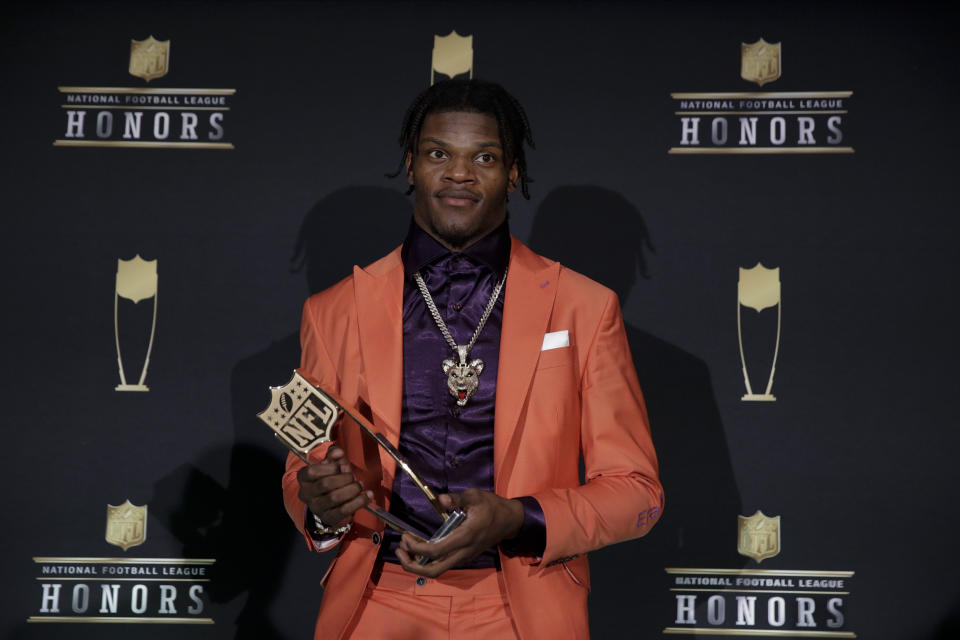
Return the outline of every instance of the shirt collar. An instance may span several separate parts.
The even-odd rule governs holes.
[[[460,253],[489,268],[502,278],[509,261],[511,242],[508,219],[505,219],[500,225]],[[422,229],[411,219],[409,230],[401,250],[401,256],[404,266],[405,275],[409,277],[422,268],[440,258],[453,253]]]

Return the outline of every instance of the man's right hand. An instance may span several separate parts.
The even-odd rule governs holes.
[[[325,458],[322,462],[305,466],[298,472],[297,477],[300,487],[298,497],[307,505],[311,512],[319,517],[326,526],[342,526],[352,520],[353,514],[359,509],[373,501],[373,491],[363,491],[361,483],[356,480],[344,451],[338,446],[332,445],[328,450]]]

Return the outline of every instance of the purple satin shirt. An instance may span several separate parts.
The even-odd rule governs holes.
[[[507,221],[462,252],[450,252],[412,221],[402,252],[405,274],[403,301],[403,390],[399,451],[424,481],[437,493],[460,493],[471,488],[494,492],[493,449],[497,375],[504,294],[503,290],[469,356],[484,361],[477,391],[461,408],[447,389],[447,377],[442,368],[443,360],[457,357],[439,330],[412,276],[419,270],[446,325],[458,345],[468,345],[496,285],[502,277],[509,261],[511,241]],[[441,519],[414,483],[402,472],[395,475],[390,512],[427,533],[439,528]],[[545,545],[545,523],[541,508],[533,497],[523,497],[524,523],[517,538],[500,544],[506,553],[541,556]],[[401,535],[387,527],[381,552],[384,561],[398,562],[395,553]],[[499,566],[499,557],[494,547],[459,568],[486,568]]]

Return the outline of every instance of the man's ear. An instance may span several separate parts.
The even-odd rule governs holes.
[[[408,151],[405,157],[405,169],[409,186],[410,185],[414,185],[414,177],[412,165],[413,156],[412,152]]]
[[[513,193],[517,189],[519,182],[519,167],[517,161],[514,161],[508,171],[508,178],[507,193]]]

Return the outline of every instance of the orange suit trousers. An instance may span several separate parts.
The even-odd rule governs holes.
[[[353,640],[381,639],[394,640],[515,640],[519,637],[504,590],[501,572],[495,569],[473,569],[451,570],[434,579],[420,577],[403,570],[401,566],[393,563],[378,563],[365,590],[360,606],[347,628],[344,637]]]

